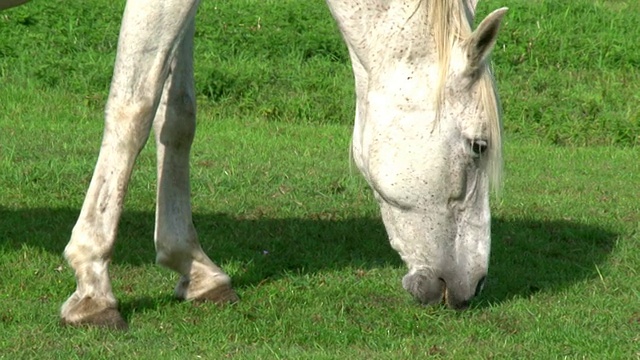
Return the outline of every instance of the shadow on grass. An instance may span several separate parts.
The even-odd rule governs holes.
[[[553,291],[587,279],[599,277],[597,267],[605,262],[613,250],[618,234],[593,225],[566,220],[539,221],[517,220],[509,220],[494,218],[492,225],[492,251],[487,286],[477,301],[480,306],[500,303],[516,297],[529,297],[540,291]]]
[[[367,269],[388,265],[400,267],[404,266],[395,252],[389,247],[382,222],[377,218],[353,218],[336,220],[329,218],[305,219],[247,219],[225,214],[194,214],[194,220],[204,249],[217,263],[238,262],[242,268],[234,278],[235,287],[249,286],[290,273],[307,274],[348,267]],[[586,279],[597,277],[597,266],[605,262],[619,235],[595,226],[565,220],[549,221],[505,220],[499,218],[493,220],[492,230],[493,234],[492,255],[488,285],[476,304],[481,307],[503,302],[516,297],[527,297],[539,291],[552,291]],[[0,207],[0,251],[19,251],[25,246],[42,249],[55,254],[62,254],[78,212],[68,209],[35,209],[12,211]],[[114,263],[135,266],[152,263],[154,259],[153,236],[153,213],[125,212],[120,225],[120,234],[114,257]],[[153,299],[144,298],[121,304],[125,314],[170,302],[169,298]]]

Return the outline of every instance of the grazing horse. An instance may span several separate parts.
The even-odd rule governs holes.
[[[403,287],[424,305],[444,301],[456,310],[467,307],[471,298],[480,291],[487,273],[490,244],[489,183],[498,184],[501,170],[501,115],[497,95],[488,62],[506,7],[492,12],[472,31],[477,0],[326,0],[349,50],[356,84],[356,108],[351,153],[355,163],[371,187],[381,209],[382,218],[391,244],[409,268],[402,281]],[[108,270],[127,187],[136,158],[154,128],[157,151],[158,176],[155,239],[158,263],[182,274],[174,292],[179,298],[224,303],[238,300],[229,277],[202,251],[192,221],[189,176],[189,153],[194,136],[196,111],[193,72],[193,41],[198,0],[128,0],[123,16],[113,77],[107,103],[104,134],[97,163],[82,209],[64,254],[75,273],[78,288],[61,307],[63,324],[126,327],[113,295]],[[0,0],[0,8],[16,5],[27,0]]]

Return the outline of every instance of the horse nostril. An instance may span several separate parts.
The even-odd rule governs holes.
[[[404,276],[402,282],[403,287],[420,302],[427,305],[432,304],[436,304],[442,301],[444,291],[446,290],[444,283],[441,279],[433,277],[423,273],[416,272],[414,273],[410,273]]]
[[[481,292],[484,286],[486,280],[486,276],[483,276],[479,281],[476,287],[475,293],[474,296],[478,296]]]

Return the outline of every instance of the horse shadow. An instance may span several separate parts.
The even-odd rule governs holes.
[[[293,273],[307,274],[346,268],[370,269],[384,266],[405,267],[388,243],[384,227],[380,219],[375,217],[357,217],[336,220],[330,217],[273,219],[269,218],[244,218],[224,213],[194,214],[194,220],[203,248],[218,264],[230,260],[242,264],[242,270],[233,276],[235,286],[240,288],[255,285]],[[482,294],[474,303],[478,307],[492,306],[516,298],[529,297],[540,291],[556,291],[581,281],[598,277],[598,265],[606,261],[619,235],[599,227],[570,220],[539,221],[535,220],[494,218],[492,225],[493,240],[488,282]],[[62,254],[78,214],[76,209],[52,209],[44,208],[13,210],[0,207],[0,251],[22,251],[24,246],[41,249],[54,254]],[[138,266],[152,264],[155,253],[152,240],[154,216],[152,212],[125,211],[121,220],[118,240],[113,258],[115,264]],[[120,305],[123,313],[136,311],[172,301],[169,295],[160,299],[140,298]]]

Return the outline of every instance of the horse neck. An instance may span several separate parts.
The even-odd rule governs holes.
[[[424,61],[446,65],[453,40],[470,32],[471,11],[467,3],[460,0],[354,0],[350,1],[326,0],[351,50],[356,52],[366,68],[369,63],[369,55],[389,54],[394,51],[393,47],[416,52],[405,56],[418,57]]]

